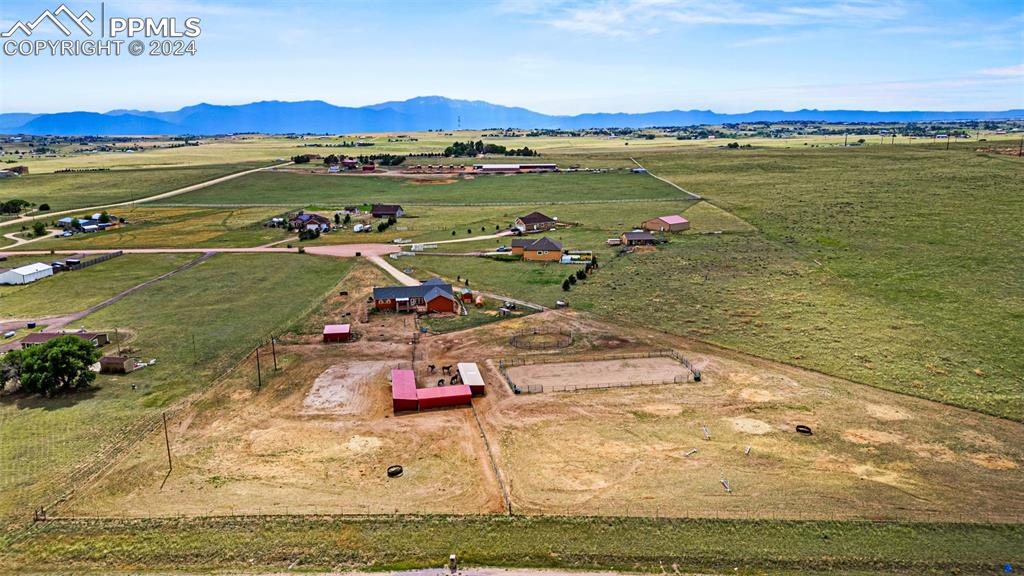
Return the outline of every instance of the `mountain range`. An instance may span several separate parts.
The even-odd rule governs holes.
[[[643,113],[587,113],[576,115],[547,115],[519,107],[509,107],[481,101],[456,100],[437,96],[428,96],[358,107],[337,106],[321,101],[263,101],[240,105],[214,105],[204,103],[167,112],[132,110],[113,110],[105,113],[73,112],[42,114],[20,113],[0,113],[0,132],[10,134],[73,136],[78,135],[204,135],[238,133],[346,133],[505,128],[535,129],[633,128],[767,121],[890,122],[1008,119],[1024,119],[1024,110],[990,111],[889,111],[801,109],[796,111],[762,110],[736,114],[724,114],[706,110],[677,110]]]

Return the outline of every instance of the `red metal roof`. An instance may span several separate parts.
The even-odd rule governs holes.
[[[337,325],[325,325],[323,331],[323,335],[340,334],[346,334],[350,333],[350,324],[341,324]]]
[[[437,398],[460,397],[472,394],[469,385],[457,385],[455,386],[445,386],[417,389],[417,396],[420,400]]]
[[[397,369],[393,369],[391,373],[392,387],[392,394],[394,399],[417,400],[417,390],[415,380],[415,373],[411,370]]]
[[[687,219],[679,215],[660,216],[658,219],[670,225],[675,224],[684,224],[689,223]]]

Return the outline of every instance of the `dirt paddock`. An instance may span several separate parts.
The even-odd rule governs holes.
[[[507,368],[508,375],[517,386],[524,390],[541,392],[568,391],[583,389],[680,382],[686,381],[690,371],[672,357],[652,357],[650,358],[616,359],[590,361],[531,364]]]

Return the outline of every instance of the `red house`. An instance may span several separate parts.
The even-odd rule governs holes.
[[[433,278],[417,286],[402,286],[373,288],[373,296],[375,307],[379,310],[390,310],[398,312],[443,313],[456,313],[458,309],[452,285],[448,284],[437,278]]]
[[[351,328],[350,324],[341,324],[337,325],[325,325],[323,331],[323,342],[346,342],[351,340]]]

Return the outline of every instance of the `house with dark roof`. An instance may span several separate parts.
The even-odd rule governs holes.
[[[289,219],[288,223],[291,228],[295,230],[313,230],[326,231],[330,229],[331,225],[331,220],[318,214],[301,212]]]
[[[374,305],[377,310],[387,310],[399,312],[411,312],[428,313],[437,312],[457,313],[458,307],[452,285],[438,278],[433,278],[417,286],[374,287],[373,292]]]
[[[523,247],[522,255],[524,260],[529,261],[556,262],[560,260],[562,253],[562,246],[561,242],[546,237],[542,237]]]
[[[550,217],[539,212],[533,212],[515,220],[514,227],[524,233],[540,232],[554,229],[557,225],[557,219]]]
[[[641,230],[635,230],[621,234],[622,245],[629,246],[652,245],[656,244],[656,239],[650,232]]]
[[[82,332],[41,332],[31,333],[22,338],[19,342],[22,348],[27,348],[34,345],[43,344],[62,336],[75,336],[90,342],[97,347],[103,346],[109,343],[109,338],[107,334],[101,332],[95,333],[80,331]]]
[[[386,218],[390,217],[399,218],[406,214],[400,205],[378,204],[373,204],[371,210],[371,215],[376,218]]]

